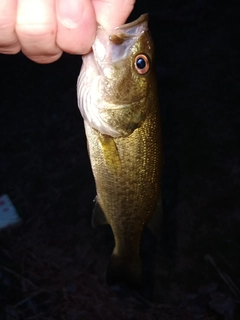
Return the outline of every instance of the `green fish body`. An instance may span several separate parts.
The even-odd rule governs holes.
[[[118,280],[123,279],[132,284],[141,284],[142,270],[140,252],[141,239],[144,227],[148,224],[155,234],[160,222],[161,176],[163,164],[161,130],[156,79],[153,61],[153,43],[148,31],[148,15],[144,14],[134,22],[115,28],[114,34],[109,35],[99,25],[96,39],[93,45],[93,51],[83,57],[83,63],[77,85],[79,107],[84,120],[89,155],[96,185],[97,199],[93,217],[93,225],[105,223],[110,224],[114,235],[115,245],[108,272],[109,278]]]

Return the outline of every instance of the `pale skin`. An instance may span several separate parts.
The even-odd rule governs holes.
[[[63,51],[72,54],[85,54],[90,51],[96,34],[97,21],[110,33],[115,27],[124,23],[133,9],[135,0],[0,0],[0,53],[9,54],[14,54],[21,51],[30,59],[38,63],[50,63],[59,59]]]

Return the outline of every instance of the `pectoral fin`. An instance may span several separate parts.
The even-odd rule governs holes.
[[[108,224],[107,220],[104,213],[99,204],[96,196],[94,200],[95,201],[95,205],[93,210],[92,221],[92,226],[95,227],[106,224]]]
[[[148,227],[152,233],[156,240],[157,240],[161,237],[162,225],[162,217],[163,213],[162,206],[162,199],[160,198],[158,202],[154,212],[148,223]]]
[[[100,134],[99,135],[99,143],[101,147],[101,149],[103,153],[104,160],[107,166],[108,170],[116,174],[120,173],[121,167],[121,163],[117,147],[114,140],[111,136]]]

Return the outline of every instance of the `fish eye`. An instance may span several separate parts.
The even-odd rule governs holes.
[[[135,68],[138,73],[142,75],[146,74],[149,70],[150,66],[149,60],[147,56],[143,54],[138,54],[135,58],[135,63],[134,61]]]

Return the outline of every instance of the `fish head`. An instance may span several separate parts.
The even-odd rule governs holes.
[[[151,95],[152,77],[154,72],[153,67],[153,43],[148,30],[148,15],[145,14],[135,21],[115,28],[113,33],[109,34],[99,25],[97,35],[90,54],[83,57],[83,65],[78,84],[79,107],[84,118],[91,126],[100,132],[115,137],[126,136],[130,134],[143,123],[149,110]]]

